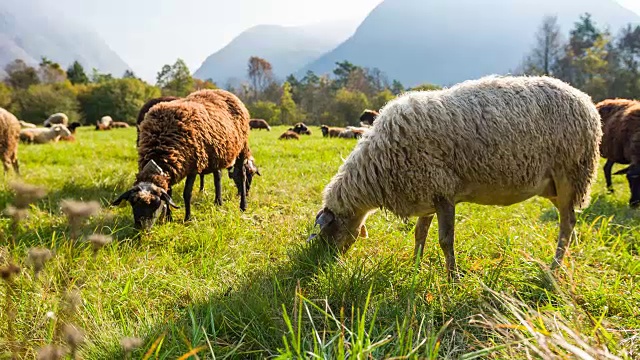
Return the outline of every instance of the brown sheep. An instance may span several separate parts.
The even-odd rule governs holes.
[[[170,96],[160,97],[151,99],[146,102],[141,108],[138,114],[136,122],[137,137],[136,140],[136,147],[139,143],[139,128],[147,112],[155,105],[162,102],[167,102],[179,99],[178,97]]]
[[[272,130],[271,129],[267,122],[265,120],[261,119],[251,119],[249,123],[251,129],[265,129],[268,131]]]
[[[614,175],[625,174],[632,194],[628,204],[634,208],[640,206],[640,101],[621,99],[608,99],[595,104],[601,118],[603,134],[602,141],[600,145],[600,155],[607,160],[604,166],[604,173],[608,192],[613,192],[611,176],[612,167],[616,163],[631,165],[618,171]]]
[[[305,124],[301,122],[294,124],[294,127],[289,129],[289,130],[301,135],[311,135],[311,132]]]
[[[365,109],[363,113],[361,115],[359,119],[361,123],[365,123],[371,125],[372,125],[379,114],[378,112],[373,110]]]
[[[150,108],[139,128],[140,133],[138,151],[138,173],[133,187],[118,197],[112,204],[117,206],[125,199],[131,204],[136,228],[150,228],[164,211],[167,220],[171,221],[171,207],[178,208],[171,198],[172,186],[186,178],[183,196],[185,203],[185,222],[191,219],[191,197],[196,175],[213,173],[234,166],[234,178],[241,194],[240,207],[242,211],[246,210],[246,173],[245,160],[250,158],[251,154],[248,143],[249,127],[249,113],[243,103],[232,93],[219,89],[211,90],[207,89],[194,92],[186,97],[172,101],[159,103]],[[216,192],[221,187],[217,177]]]
[[[125,122],[117,122],[115,121],[110,124],[110,128],[127,128],[130,126]]]
[[[323,137],[338,137],[340,133],[344,131],[345,129],[346,128],[334,127],[329,127],[325,125],[322,125],[321,128],[322,134],[323,132]]]
[[[96,125],[95,130],[100,131],[112,130],[110,129],[112,128],[108,125],[103,124],[99,122],[97,122]]]
[[[5,176],[11,167],[18,176],[20,174],[19,170],[18,151],[19,134],[21,129],[20,121],[11,113],[3,108],[0,108],[0,154],[1,152]]]
[[[62,136],[60,139],[60,141],[73,142],[77,141],[76,140],[75,136],[72,134],[68,136]]]
[[[22,130],[19,134],[19,140],[24,143],[31,144],[35,142],[35,134],[31,132],[22,132]]]
[[[293,139],[298,140],[299,138],[299,134],[291,130],[287,130],[286,132],[282,134],[279,138],[280,140],[287,139]]]

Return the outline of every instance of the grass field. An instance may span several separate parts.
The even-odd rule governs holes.
[[[1,219],[0,267],[12,257],[24,268],[12,286],[0,286],[0,359],[8,358],[11,345],[26,358],[33,358],[36,350],[49,343],[61,343],[60,324],[70,321],[82,328],[86,336],[79,355],[86,359],[122,359],[121,337],[142,337],[143,345],[132,353],[133,358],[199,358],[460,358],[571,358],[640,357],[640,212],[627,208],[629,193],[624,177],[614,177],[615,194],[606,194],[601,170],[590,207],[578,215],[578,240],[571,245],[562,268],[551,278],[545,270],[556,248],[557,213],[549,201],[538,198],[504,208],[462,204],[456,207],[456,256],[466,274],[459,283],[449,283],[444,268],[444,258],[437,242],[437,222],[432,225],[420,268],[413,263],[413,218],[408,223],[380,210],[368,220],[369,239],[359,239],[348,253],[336,258],[317,243],[306,243],[321,202],[321,191],[356,143],[351,140],[322,138],[319,129],[297,141],[276,141],[285,128],[276,126],[271,132],[253,131],[250,143],[262,175],[254,179],[247,212],[241,214],[232,181],[223,173],[223,207],[213,206],[213,176],[206,176],[206,195],[195,191],[192,223],[182,222],[183,209],[175,210],[175,222],[156,225],[150,232],[135,238],[130,207],[107,209],[109,202],[133,184],[136,167],[135,128],[100,132],[80,127],[76,142],[19,147],[24,182],[45,186],[49,194],[30,208],[30,217],[22,222],[15,233],[15,247],[7,245],[13,235],[10,218]],[[83,234],[104,233],[115,239],[94,257],[87,242],[71,242],[66,218],[60,211],[61,199],[98,200],[105,209],[83,226]],[[25,261],[28,249],[35,246],[56,250],[37,279]],[[63,310],[61,298],[75,287],[83,299],[76,313]],[[0,204],[3,208],[14,200],[6,180],[0,187]],[[174,188],[174,200],[181,206],[183,183]],[[11,322],[11,306],[18,310]]]

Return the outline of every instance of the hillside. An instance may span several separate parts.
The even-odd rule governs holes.
[[[117,76],[122,75],[129,66],[94,32],[75,23],[68,18],[51,12],[49,8],[36,0],[6,1],[0,4],[0,69],[18,57],[30,64],[37,64],[43,55],[65,67],[77,59],[86,69],[96,68],[103,72],[111,73]]]
[[[557,14],[563,33],[567,33],[582,13],[590,12],[598,24],[608,24],[614,32],[629,22],[640,23],[640,17],[612,0],[530,0],[386,0],[369,14],[351,38],[302,69],[297,75],[303,75],[308,69],[320,74],[330,72],[337,61],[348,60],[361,66],[381,68],[392,79],[398,79],[406,85],[414,85],[424,82],[431,82],[446,85],[492,73],[504,73],[516,68],[532,46],[535,33],[544,15]]]
[[[332,22],[292,27],[273,25],[260,25],[250,28],[239,35],[223,48],[208,57],[194,74],[196,78],[205,79],[210,78],[222,85],[229,81],[243,80],[246,76],[248,59],[252,56],[258,56],[266,59],[272,64],[275,76],[282,79],[332,49],[354,32],[355,26],[350,23],[342,22]]]

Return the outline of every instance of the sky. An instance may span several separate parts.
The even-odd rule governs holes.
[[[154,82],[156,74],[164,64],[173,63],[179,57],[185,60],[193,73],[207,57],[224,46],[244,30],[259,24],[274,24],[290,26],[322,22],[345,21],[351,22],[355,28],[382,0],[105,0],[38,0],[72,15],[77,19],[96,31],[125,62],[143,79]],[[640,15],[640,0],[617,0],[624,6]]]
[[[155,76],[164,64],[173,63],[179,57],[184,59],[192,72],[196,70],[207,57],[227,44],[242,31],[259,24],[275,24],[288,26],[303,25],[321,22],[346,21],[352,22],[355,28],[382,0],[160,0],[42,0],[61,9],[72,9],[76,19],[91,27],[109,44],[134,71],[137,75],[148,81],[155,81]]]

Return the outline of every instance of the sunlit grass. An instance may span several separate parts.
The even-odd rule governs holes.
[[[223,175],[223,207],[214,206],[213,176],[206,176],[206,194],[195,192],[192,223],[182,223],[183,209],[176,210],[175,222],[156,225],[151,232],[135,238],[129,207],[113,209],[113,216],[102,215],[88,221],[81,234],[101,233],[114,238],[94,256],[91,244],[70,242],[70,229],[60,207],[61,199],[96,200],[104,207],[132,184],[136,169],[135,128],[98,132],[90,128],[79,128],[76,143],[20,146],[19,155],[24,181],[47,187],[48,196],[34,205],[18,231],[17,246],[9,251],[4,242],[0,251],[0,267],[10,255],[24,263],[29,248],[37,246],[56,250],[37,279],[27,270],[17,278],[15,337],[29,356],[56,338],[46,312],[58,312],[62,295],[69,289],[78,288],[83,299],[76,319],[87,335],[81,354],[86,359],[122,358],[121,338],[141,337],[144,343],[131,357],[173,359],[192,352],[201,358],[294,357],[346,358],[361,357],[469,358],[542,357],[558,354],[604,356],[605,350],[624,358],[640,357],[640,213],[627,208],[628,192],[624,177],[614,177],[615,195],[606,195],[600,171],[591,206],[578,215],[578,241],[571,245],[562,269],[553,279],[544,271],[556,248],[557,214],[549,200],[534,199],[505,208],[458,204],[456,216],[456,256],[466,275],[457,285],[448,282],[434,221],[419,268],[413,261],[413,220],[406,224],[387,212],[377,212],[368,220],[369,239],[359,239],[348,253],[336,258],[319,244],[306,242],[321,202],[321,191],[356,143],[352,140],[322,138],[319,129],[297,141],[276,140],[286,127],[274,127],[271,132],[254,130],[251,135],[251,146],[262,176],[254,178],[247,212],[241,213],[232,181]],[[5,357],[7,333],[4,314],[0,314],[0,359]],[[0,189],[2,209],[13,199],[5,180]],[[174,200],[182,205],[182,183],[174,188]],[[10,232],[10,220],[3,217],[0,224],[5,235]],[[0,299],[5,299],[6,287],[0,287]]]

